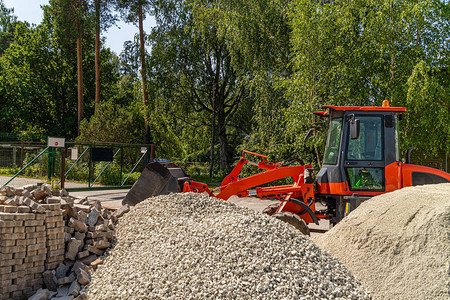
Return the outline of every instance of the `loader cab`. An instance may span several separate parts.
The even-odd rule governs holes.
[[[403,112],[407,112],[405,107],[390,107],[388,102],[384,101],[382,107],[349,107],[325,106],[326,111],[315,113],[329,118],[329,125],[324,152],[324,158],[322,167],[316,177],[318,195],[331,211],[327,212],[333,216],[333,223],[339,222],[345,215],[358,206],[360,202],[382,193],[389,192],[409,186],[450,182],[450,174],[439,170],[410,164],[409,160],[403,164],[400,157],[399,132],[399,122]]]
[[[323,166],[317,177],[318,186],[320,194],[349,195],[355,193],[371,196],[378,193],[391,191],[401,187],[399,179],[401,168],[398,126],[399,119],[405,108],[377,107],[343,107],[327,106],[327,110],[323,115],[329,117],[329,126],[324,153]]]
[[[317,113],[329,118],[329,124],[324,152],[323,166],[317,176],[317,189],[319,194],[328,199],[336,206],[338,221],[345,215],[344,208],[351,199],[358,197],[358,202],[362,199],[367,199],[373,196],[398,189],[402,187],[398,124],[401,115],[405,108],[383,107],[348,107],[326,106],[326,111]]]

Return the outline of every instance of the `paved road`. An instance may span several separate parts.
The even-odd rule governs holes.
[[[17,177],[7,185],[10,185],[8,186],[19,187],[30,184],[43,183],[45,182],[45,180],[29,178],[19,177]],[[86,188],[88,185],[86,183],[66,182],[65,183],[65,188]],[[0,176],[0,186],[1,186],[9,180],[11,179],[11,176]]]
[[[114,190],[91,191],[75,192],[70,192],[70,195],[79,198],[89,197],[87,199],[100,201],[102,202],[102,206],[111,209],[117,209],[121,207],[123,198],[125,197],[129,190],[130,189],[123,189],[117,190],[118,189]]]

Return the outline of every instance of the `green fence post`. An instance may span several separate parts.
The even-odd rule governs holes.
[[[123,147],[120,148],[121,152],[121,158],[120,173],[120,183],[122,182],[122,178],[123,166]]]
[[[66,147],[63,147],[61,153],[61,182],[60,180],[61,185],[61,189],[64,189],[65,179],[65,169],[66,151]]]
[[[88,186],[90,189],[91,176],[91,172],[92,156],[92,148],[90,144],[89,146],[90,150],[89,151],[89,166],[88,164],[89,171]]]
[[[52,165],[52,158],[53,160],[52,153],[53,147],[50,147],[48,153],[48,180],[51,181],[52,167],[53,163]]]
[[[55,175],[56,161],[56,147],[53,147],[52,150],[52,164],[51,177],[52,179]]]

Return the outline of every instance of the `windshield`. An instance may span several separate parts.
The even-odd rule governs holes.
[[[331,120],[329,129],[328,131],[326,143],[324,155],[324,164],[333,164],[333,165],[337,164],[341,136],[342,124],[343,118],[336,118]]]

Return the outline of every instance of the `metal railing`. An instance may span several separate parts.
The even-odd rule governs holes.
[[[42,143],[10,142],[0,142],[0,149],[13,149],[13,164],[3,164],[4,167],[11,168],[20,164],[21,168],[5,183],[2,186],[9,184],[20,175],[33,171],[37,171],[39,177],[45,174],[49,182],[54,182],[64,189],[66,179],[87,182],[87,186],[82,186],[67,188],[71,190],[109,189],[120,188],[129,188],[131,185],[126,185],[133,173],[141,171],[144,167],[146,163],[153,160],[154,152],[154,145],[150,144],[100,143],[66,142],[65,147],[61,148],[49,147]],[[93,159],[93,153],[100,148],[114,151],[114,154],[106,162],[98,159]],[[80,150],[81,154],[73,158],[73,155],[67,156],[68,150],[75,151]],[[112,177],[106,185],[99,185],[98,182],[104,183],[102,177]],[[20,147],[21,159],[17,162],[17,154]],[[47,162],[43,159],[47,153]],[[36,156],[36,150],[41,150]],[[126,179],[122,179],[126,173]],[[31,149],[34,151],[26,152]],[[0,159],[0,167],[2,166]],[[68,168],[66,172],[66,165]]]

